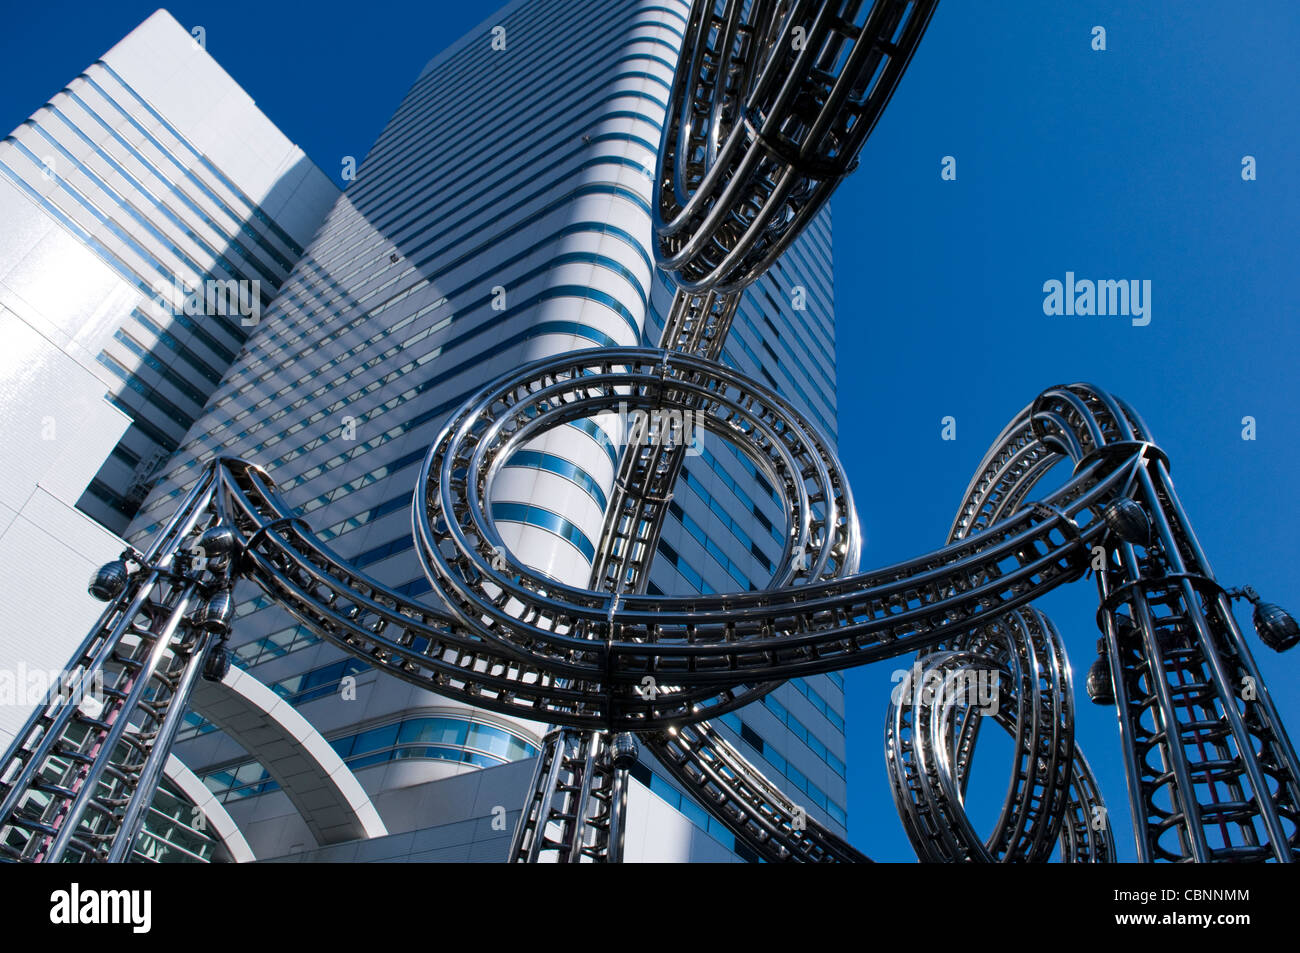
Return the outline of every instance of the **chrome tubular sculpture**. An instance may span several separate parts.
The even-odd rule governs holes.
[[[71,665],[74,675],[105,679],[105,711],[89,711],[55,690],[0,763],[0,852],[18,861],[120,860],[128,856],[196,677],[220,678],[228,664],[233,582],[248,578],[318,635],[395,677],[475,706],[551,724],[510,849],[511,860],[620,860],[629,770],[641,744],[744,844],[767,861],[866,861],[780,790],[711,727],[707,720],[755,701],[785,680],[920,652],[886,719],[887,769],[906,832],[923,861],[1113,861],[1116,849],[1097,784],[1074,739],[1072,669],[1056,627],[1030,603],[1054,588],[1094,572],[1100,594],[1100,655],[1087,675],[1089,697],[1117,710],[1139,860],[1293,861],[1300,849],[1300,765],[1230,608],[1232,598],[1250,598],[1261,637],[1279,651],[1300,641],[1295,621],[1248,589],[1226,591],[1215,580],[1171,483],[1166,458],[1137,414],[1121,400],[1085,383],[1048,389],[1022,411],[992,445],[962,500],[946,546],[898,565],[860,573],[860,536],[851,490],[827,437],[778,394],[717,362],[741,293],[785,249],[851,167],[929,22],[937,0],[696,0],[674,86],[657,178],[660,262],[680,283],[659,348],[596,349],[541,360],[483,388],[450,419],[426,455],[411,513],[419,559],[446,608],[434,611],[368,578],[314,539],[257,466],[234,458],[213,460],[148,553],[129,552],[97,574],[91,592],[110,603]],[[683,598],[646,595],[648,572],[685,448],[657,442],[626,448],[587,589],[565,586],[510,557],[487,510],[494,478],[511,453],[546,430],[617,408],[697,413],[714,436],[732,443],[777,489],[789,514],[784,551],[767,590]],[[1017,756],[1006,801],[992,834],[980,835],[962,807],[977,738],[986,715],[1013,737]],[[985,712],[960,693],[926,691],[982,671],[1001,685],[997,712]],[[1034,500],[1034,487],[1057,465],[1072,468],[1061,488]]]
[[[659,266],[676,274],[681,289],[724,293],[744,289],[774,262],[828,199],[839,181],[855,167],[859,152],[890,99],[937,5],[937,0],[701,0],[692,5],[675,79],[660,151],[656,198]]]

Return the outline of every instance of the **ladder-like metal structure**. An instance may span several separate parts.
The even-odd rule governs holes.
[[[1134,497],[1147,523],[1119,536],[1098,579],[1102,601],[1099,618],[1115,703],[1118,707],[1132,811],[1145,822],[1137,844],[1139,860],[1194,861],[1292,860],[1300,824],[1300,783],[1295,752],[1232,611],[1229,594],[1216,581],[1173,488],[1165,458],[1153,449],[1150,463],[1139,471]]]
[[[231,570],[229,556],[215,552],[225,537],[221,533],[205,536],[214,551],[197,557],[179,547],[181,540],[196,533],[211,495],[211,471],[196,486],[146,556],[131,550],[99,572],[93,586],[111,602],[66,669],[65,679],[32,714],[5,757],[0,778],[0,815],[6,824],[0,854],[8,859],[26,861],[82,860],[120,862],[128,858],[210,647],[216,649],[229,630]]]
[[[556,728],[547,734],[534,771],[530,795],[511,841],[510,859],[531,864],[552,856],[559,862],[620,861],[624,847],[628,770],[637,758],[637,745],[629,733],[612,738],[605,732]]]

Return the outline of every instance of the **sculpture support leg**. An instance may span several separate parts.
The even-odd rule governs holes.
[[[28,722],[6,756],[0,778],[0,851],[14,859],[57,863],[75,855],[85,860],[128,861],[215,632],[224,634],[229,614],[209,612],[214,590],[227,596],[234,563],[229,553],[211,552],[212,561],[193,562],[185,548],[215,515],[217,472],[210,468],[197,482],[146,556],[129,550],[120,561],[104,567],[92,582],[91,591],[110,603],[70,664],[70,681],[99,687],[100,695],[73,701],[63,696],[64,684],[53,688]],[[130,574],[128,560],[140,566]]]
[[[1134,819],[1138,857],[1142,860],[1269,860],[1293,862],[1297,836],[1286,831],[1300,820],[1300,765],[1230,608],[1228,596],[1216,581],[1194,537],[1162,459],[1152,459],[1138,470],[1134,494],[1150,524],[1120,532],[1098,581],[1103,604],[1099,617],[1109,654]]]
[[[627,764],[617,769],[606,732],[556,728],[547,734],[533,775],[532,786],[512,838],[509,857],[511,862],[537,863],[549,856],[562,863],[599,862],[621,859],[621,848],[611,852],[611,844],[622,837],[623,821],[617,813],[620,775],[625,778]]]

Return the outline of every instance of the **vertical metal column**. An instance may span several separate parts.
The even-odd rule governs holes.
[[[102,568],[92,581],[91,592],[110,603],[73,658],[66,680],[51,690],[20,732],[0,767],[0,854],[21,861],[58,862],[72,858],[118,862],[128,859],[159,780],[213,635],[228,630],[234,556],[213,550],[197,564],[187,549],[197,540],[232,540],[227,534],[204,527],[215,519],[222,471],[218,460],[205,469],[146,555],[128,549],[123,558]],[[64,694],[69,683],[99,686],[102,697],[72,701]],[[223,610],[213,609],[212,592],[224,594]]]
[[[1099,615],[1119,719],[1139,861],[1295,861],[1298,846],[1295,832],[1300,818],[1300,765],[1234,617],[1228,595],[1216,581],[1179,502],[1161,454],[1144,459],[1136,475],[1133,510],[1111,512],[1117,532],[1106,570],[1097,574],[1102,603]]]

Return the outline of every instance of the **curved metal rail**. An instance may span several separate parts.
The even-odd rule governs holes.
[[[1033,745],[1057,752],[1056,764],[1014,786],[1048,808],[1018,825],[1033,834],[1030,845],[1006,843],[990,852],[1038,858],[1063,812],[1088,813],[1091,793],[1063,796],[1071,745],[1054,709],[1068,683],[1059,650],[1044,624],[1020,624],[1019,654],[993,652],[991,633],[1008,626],[1009,612],[1082,573],[1093,546],[1119,545],[1103,513],[1143,483],[1163,459],[1115,401],[1093,387],[1057,388],[1042,395],[992,449],[958,520],[958,538],[944,549],[887,569],[853,574],[857,543],[851,498],[822,439],[774,395],[714,365],[662,352],[631,349],[571,355],[534,364],[514,380],[490,387],[445,429],[424,467],[415,516],[421,552],[451,611],[438,613],[381,586],[314,541],[278,500],[269,477],[249,463],[223,459],[211,467],[169,529],[88,642],[92,650],[132,671],[121,646],[144,644],[138,618],[158,619],[142,600],[164,578],[180,578],[183,591],[218,592],[234,575],[248,576],[315,632],[402,679],[492,710],[579,728],[658,731],[657,745],[741,836],[778,859],[852,857],[833,837],[795,828],[793,805],[698,722],[751,700],[754,685],[944,646],[960,665],[988,657],[1028,701]],[[503,571],[491,566],[499,541],[483,507],[491,472],[519,443],[612,397],[666,407],[692,396],[703,400],[710,429],[733,440],[784,490],[791,516],[786,557],[776,577],[790,584],[764,592],[694,598],[613,594],[563,587],[508,560]],[[79,709],[55,710],[65,724],[40,716],[6,766],[5,823],[15,822],[17,801],[33,790],[66,797],[74,807],[29,824],[36,857],[84,816],[94,779],[42,788],[32,780],[68,720],[82,722]],[[212,529],[226,527],[233,535],[230,563],[187,572],[176,560]],[[1016,508],[1051,460],[1063,460],[1062,448],[1078,460],[1075,477],[1041,502]],[[1274,808],[1289,819],[1293,811],[1282,735],[1268,771],[1281,779]],[[934,755],[953,747],[955,712],[948,708],[929,721]],[[953,803],[951,785],[964,775],[922,755],[919,768]],[[177,602],[158,632],[194,631],[205,619]],[[807,546],[809,569],[799,569],[791,557],[795,544]],[[1093,791],[1085,769],[1076,768],[1067,783]],[[652,699],[637,691],[649,674],[661,689]],[[1252,719],[1256,738],[1270,722]]]
[[[421,552],[453,611],[435,612],[378,584],[315,541],[279,500],[266,473],[240,460],[216,460],[86,643],[81,667],[136,670],[122,648],[141,644],[147,631],[194,638],[208,627],[209,602],[239,576],[250,578],[319,635],[407,681],[493,710],[585,728],[676,729],[742,705],[755,695],[745,686],[877,660],[978,631],[993,618],[1078,575],[1087,543],[1106,531],[1094,512],[1117,496],[1132,468],[1127,458],[1090,463],[1042,509],[1029,508],[950,548],[876,573],[848,575],[858,551],[851,499],[825,443],[796,421],[775,413],[779,399],[721,369],[679,358],[665,366],[663,352],[630,350],[572,356],[530,367],[527,385],[488,388],[468,428],[459,416],[429,452],[415,514]],[[789,557],[779,576],[795,584],[769,592],[703,598],[627,597],[563,588],[509,561],[503,573],[491,568],[495,532],[481,510],[483,475],[540,425],[572,419],[602,389],[631,402],[697,393],[707,383],[709,421],[748,450],[792,499],[790,540],[806,543],[811,570],[797,569]],[[69,754],[68,726],[87,727],[81,712],[53,701],[25,729],[5,765],[0,819],[30,834],[19,854],[35,858],[80,823],[108,761],[93,757],[98,776],[76,770],[61,784],[43,780],[52,758]],[[229,559],[195,570],[186,556],[207,533],[229,529]],[[707,729],[678,742],[700,777],[719,776]],[[124,689],[94,751],[122,742],[122,723],[141,702]],[[198,613],[184,600],[145,610],[161,579],[207,598]],[[783,803],[752,768],[732,761],[723,773],[747,779],[756,799]],[[476,462],[473,469],[445,468],[439,484],[427,482],[437,459]],[[140,774],[114,768],[124,779],[113,803],[130,800]],[[637,692],[647,674],[657,677],[662,691],[649,700]],[[830,580],[799,583],[813,572]]]
[[[1073,699],[1069,664],[1059,635],[1046,617],[1030,607],[1010,613],[963,649],[934,652],[919,662],[890,703],[886,732],[886,756],[895,802],[910,838],[922,860],[936,862],[1003,861],[1047,861],[1060,841],[1064,860],[1106,862],[1115,856],[1109,825],[1094,824],[1104,810],[1085,760],[1074,744]],[[984,717],[992,717],[1013,739],[1015,758],[1012,780],[1001,815],[987,842],[977,835],[962,805],[978,730]],[[996,711],[984,713],[974,704],[971,675],[991,678]],[[1059,836],[1067,814],[1072,820],[1067,838]],[[997,691],[1005,681],[1012,690]]]
[[[856,166],[858,154],[893,94],[938,4],[935,0],[695,0],[690,13],[658,157],[656,202],[659,265],[674,274],[683,290],[726,292],[742,289],[770,267],[829,198],[839,181]]]

